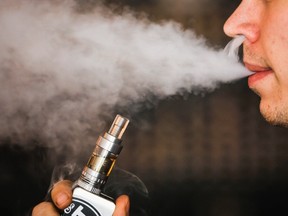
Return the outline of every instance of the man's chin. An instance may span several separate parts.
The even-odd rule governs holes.
[[[288,127],[288,116],[286,112],[282,112],[275,107],[273,107],[269,105],[264,105],[261,101],[260,104],[260,111],[265,120],[272,125],[277,126],[281,126]]]

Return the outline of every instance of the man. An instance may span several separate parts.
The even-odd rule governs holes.
[[[233,37],[237,35],[244,35],[246,38],[243,46],[244,60],[245,66],[256,74],[249,77],[248,82],[249,87],[261,97],[260,110],[266,120],[273,124],[288,126],[288,30],[286,30],[288,22],[288,18],[287,14],[288,8],[288,0],[243,0],[237,9],[227,21],[224,26],[224,30],[227,35]],[[58,208],[62,209],[71,202],[71,183],[67,181],[56,183],[52,192],[52,197],[53,201]],[[129,214],[129,198],[123,194],[116,201],[116,209],[113,216],[124,216]],[[34,208],[33,216],[55,215],[59,215],[51,203],[42,203]]]
[[[286,31],[288,19],[287,13],[288,9],[288,0],[243,0],[232,16],[226,21],[224,28],[225,33],[229,36],[244,35],[246,38],[243,49],[245,66],[256,74],[249,77],[248,82],[249,87],[261,97],[260,110],[265,119],[271,123],[286,126],[288,125],[288,39],[288,31]]]

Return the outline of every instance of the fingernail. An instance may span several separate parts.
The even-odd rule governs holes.
[[[56,199],[56,203],[58,206],[62,206],[69,198],[68,195],[64,193],[59,193],[61,194],[58,194]]]

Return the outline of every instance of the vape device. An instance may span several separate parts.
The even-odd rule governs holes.
[[[112,170],[116,160],[123,147],[121,143],[122,141],[122,136],[126,129],[129,122],[127,118],[117,115],[108,132],[106,132],[101,136],[99,136],[96,142],[96,146],[89,160],[84,168],[80,177],[76,183],[75,189],[73,191],[73,201],[63,212],[62,216],[112,216],[115,206],[113,199],[102,193],[103,189]]]

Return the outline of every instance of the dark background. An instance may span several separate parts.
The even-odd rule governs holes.
[[[202,95],[189,94],[182,96],[175,96],[159,101],[156,105],[139,112],[130,125],[125,136],[125,147],[117,162],[117,166],[136,174],[145,184],[149,191],[150,207],[146,210],[152,215],[166,215],[225,216],[276,215],[286,211],[288,199],[288,173],[286,168],[288,160],[287,129],[271,126],[263,120],[258,110],[259,98],[247,88],[247,80],[243,79],[232,84],[225,84],[213,92]],[[55,155],[53,149],[44,147],[36,140],[31,140],[31,148],[27,149],[5,138],[1,138],[0,154],[1,178],[0,176],[1,211],[8,215],[24,215],[33,206],[42,201],[49,186],[54,166],[61,164],[68,158],[63,149],[63,156]],[[216,47],[224,47],[229,40],[224,34],[222,28],[225,21],[240,1],[222,0],[205,0],[201,1],[185,0],[132,0],[114,1],[107,2],[131,7],[135,11],[147,13],[149,18],[155,22],[172,19],[183,24],[184,28],[191,28],[199,35],[205,37],[210,45]],[[82,5],[93,4],[93,1],[79,1]],[[89,155],[82,160],[88,160]]]

